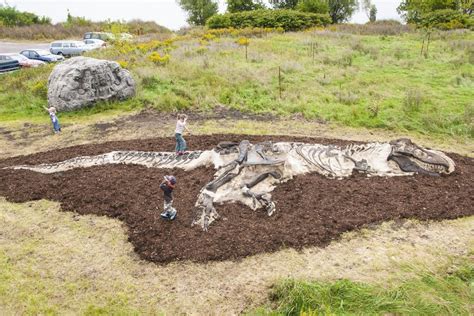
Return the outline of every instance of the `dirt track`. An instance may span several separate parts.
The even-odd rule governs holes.
[[[380,177],[368,178],[360,174],[344,180],[331,180],[316,174],[301,176],[277,187],[273,194],[277,207],[276,215],[269,218],[264,211],[253,211],[240,204],[220,204],[217,209],[222,218],[213,224],[207,233],[190,225],[195,215],[193,208],[199,189],[213,177],[214,170],[201,168],[187,173],[181,170],[149,169],[137,166],[102,166],[47,175],[26,171],[0,170],[0,195],[11,201],[20,202],[31,200],[46,199],[60,202],[63,210],[87,214],[107,215],[122,220],[128,227],[129,238],[138,254],[144,259],[159,262],[190,260],[202,262],[213,260],[236,259],[258,253],[275,251],[284,247],[300,248],[312,245],[324,245],[344,232],[389,219],[413,218],[438,220],[474,215],[474,159],[450,154],[456,163],[456,173],[443,177],[429,177],[423,176],[386,178]],[[58,161],[82,155],[92,155],[120,149],[165,151],[174,148],[174,138],[163,138],[70,147],[54,151],[0,161],[0,166],[19,164],[33,164]],[[283,136],[262,137],[235,135],[211,135],[207,136],[186,137],[192,149],[209,149],[222,140],[292,140],[333,144],[347,144],[348,142],[337,140],[306,138],[294,138]],[[158,186],[164,174],[174,173],[179,180],[175,195],[175,205],[179,212],[177,220],[171,223],[163,221],[158,217],[162,206],[162,196]]]

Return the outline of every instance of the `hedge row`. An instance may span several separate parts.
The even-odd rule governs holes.
[[[445,9],[443,10],[437,10],[429,13],[423,16],[421,20],[421,25],[425,27],[431,27],[446,30],[462,28],[474,28],[474,18],[466,14],[463,14],[457,11],[449,9]]]
[[[213,16],[207,20],[207,26],[212,29],[227,28],[246,28],[250,27],[269,28],[282,28],[286,31],[296,31],[317,26],[324,26],[332,22],[328,14],[321,14],[307,13],[291,10],[263,10],[246,11],[234,13],[218,14]]]

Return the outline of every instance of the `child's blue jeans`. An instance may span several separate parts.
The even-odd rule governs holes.
[[[57,132],[61,131],[60,125],[58,120],[55,121],[51,123],[53,123],[53,128],[55,132]]]
[[[180,133],[175,133],[176,141],[176,152],[182,152],[186,150],[187,149],[185,140],[184,139]]]

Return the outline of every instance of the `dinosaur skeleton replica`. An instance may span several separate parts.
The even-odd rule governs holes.
[[[456,164],[442,152],[421,148],[407,139],[399,139],[388,143],[374,143],[339,146],[289,142],[266,142],[253,144],[245,140],[239,143],[229,142],[222,142],[213,150],[195,151],[179,156],[174,153],[164,152],[116,151],[100,155],[79,157],[56,163],[7,167],[14,169],[24,169],[42,173],[53,173],[65,171],[75,168],[83,168],[108,164],[129,164],[140,165],[152,168],[178,168],[189,170],[205,166],[212,166],[217,170],[212,181],[202,188],[195,204],[197,215],[193,223],[207,230],[210,224],[219,217],[213,204],[230,201],[243,203],[254,210],[264,208],[270,217],[276,210],[271,193],[278,184],[285,182],[298,175],[315,172],[329,178],[338,179],[351,176],[354,172],[361,172],[371,176],[400,176],[418,173],[433,176],[452,173]]]

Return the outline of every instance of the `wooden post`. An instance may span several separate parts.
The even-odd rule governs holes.
[[[429,33],[428,31],[428,36],[427,40],[426,51],[425,57],[428,57],[429,50],[429,46],[430,42],[431,30]]]
[[[246,62],[248,59],[248,51],[247,48],[248,50],[248,45],[245,45],[245,52]]]
[[[422,45],[421,49],[420,56],[423,56],[424,47],[425,37],[424,35],[423,37]]]
[[[312,43],[312,60],[314,64],[315,56],[315,43]]]
[[[281,100],[282,97],[282,93],[281,78],[281,68],[279,65],[278,70],[278,74],[279,90],[279,96]]]

